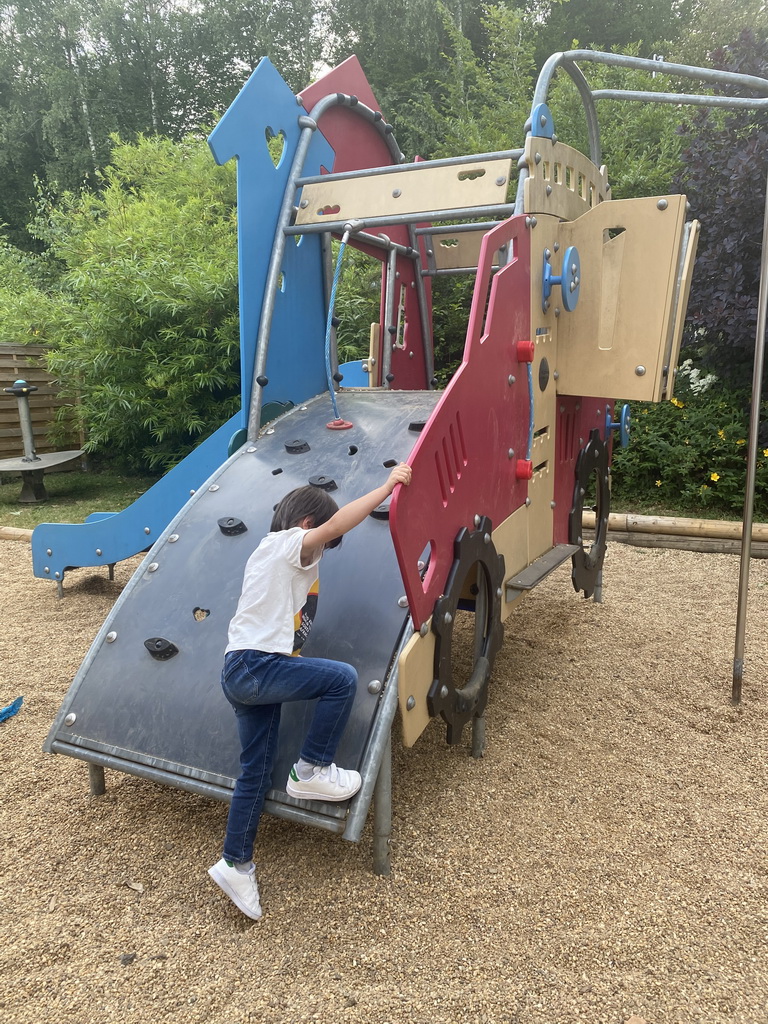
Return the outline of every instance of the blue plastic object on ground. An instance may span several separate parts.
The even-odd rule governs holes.
[[[3,722],[16,714],[20,709],[24,698],[20,696],[10,704],[0,710],[0,723]]]

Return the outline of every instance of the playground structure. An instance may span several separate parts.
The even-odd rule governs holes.
[[[237,602],[245,561],[268,527],[274,504],[291,488],[308,482],[335,492],[341,504],[380,483],[388,465],[407,460],[414,477],[323,561],[322,600],[304,653],[348,660],[358,668],[360,687],[338,760],[361,771],[364,786],[349,806],[300,802],[273,788],[265,810],[359,839],[375,790],[374,867],[387,873],[391,801],[391,735],[399,709],[403,742],[413,745],[433,717],[442,717],[451,744],[471,726],[473,754],[482,754],[490,677],[506,621],[527,592],[570,557],[574,589],[599,598],[610,502],[610,452],[616,430],[627,440],[628,413],[614,417],[613,395],[649,402],[671,399],[696,245],[697,223],[687,221],[684,195],[614,201],[601,159],[594,98],[576,60],[599,60],[715,81],[730,80],[768,95],[768,81],[581,51],[554,56],[541,71],[523,149],[406,164],[355,57],[295,97],[268,60],[262,61],[208,140],[218,163],[237,157],[243,410],[173,472],[193,493],[176,514],[161,522],[169,491],[152,510],[104,518],[59,533],[48,524],[33,534],[35,573],[60,580],[69,566],[111,563],[155,543],[100,630],[51,728],[44,749],[88,761],[93,792],[103,791],[105,766],[226,800],[237,776],[238,743],[232,714],[217,685],[228,623]],[[336,272],[347,244],[382,262],[381,308],[362,367],[337,367],[333,335],[333,237],[340,240]],[[434,389],[430,278],[469,272],[476,278],[463,361],[443,393]],[[557,67],[572,76],[583,98],[590,138],[589,156],[559,142],[545,98]],[[285,707],[274,779],[285,778],[308,717],[306,705]],[[474,658],[466,679],[453,670],[456,617],[467,610],[474,615]],[[595,538],[585,542],[581,514],[595,505]],[[711,102],[724,98],[653,95],[664,102]],[[508,198],[517,171],[517,198]]]

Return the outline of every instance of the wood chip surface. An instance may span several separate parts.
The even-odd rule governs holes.
[[[0,1019],[6,1024],[254,1024],[575,1024],[763,1024],[768,1018],[768,685],[768,561],[752,562],[742,706],[730,706],[739,565],[737,556],[612,546],[606,561],[603,604],[586,601],[572,591],[567,567],[557,571],[509,618],[488,705],[486,757],[472,760],[466,747],[447,747],[438,721],[411,750],[395,742],[392,876],[372,875],[370,821],[360,845],[306,826],[264,818],[256,861],[266,916],[253,923],[238,912],[208,878],[206,868],[219,858],[227,805],[108,771],[106,796],[90,797],[86,764],[41,752],[42,741],[88,646],[136,562],[117,565],[115,583],[87,569],[68,574],[62,602],[50,582],[33,579],[28,545],[5,541],[0,546],[0,708],[23,694],[22,711],[0,725]]]

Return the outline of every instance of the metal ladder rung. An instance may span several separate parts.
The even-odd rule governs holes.
[[[535,560],[525,569],[505,582],[505,591],[508,600],[517,593],[531,590],[567,559],[580,549],[580,545],[560,544],[554,546],[547,552]]]

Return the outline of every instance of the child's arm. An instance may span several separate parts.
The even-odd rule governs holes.
[[[302,544],[302,560],[312,552],[348,532],[358,525],[391,494],[397,484],[409,485],[411,478],[411,468],[403,462],[392,470],[386,483],[361,497],[350,502],[339,509],[330,519],[320,526],[308,530],[304,536]]]

